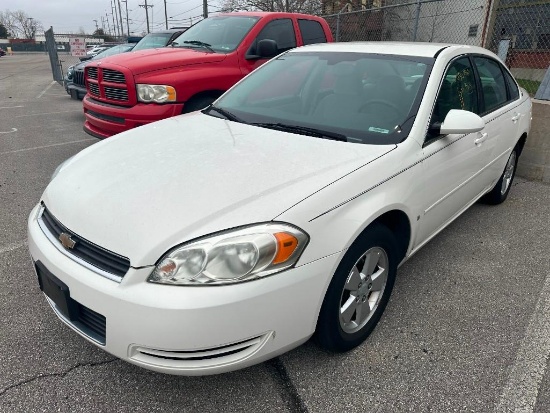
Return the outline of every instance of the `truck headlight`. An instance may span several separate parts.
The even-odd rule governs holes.
[[[154,270],[148,278],[149,282],[155,283],[177,285],[215,285],[235,283],[259,278],[279,272],[289,268],[295,264],[307,244],[309,237],[304,232],[293,226],[281,223],[257,224],[249,227],[212,235],[177,247],[165,255],[157,264]]]
[[[69,66],[67,70],[67,78],[68,80],[72,80],[74,73],[74,65],[70,66]]]
[[[176,92],[174,87],[166,85],[159,85],[137,84],[137,92],[138,100],[145,103],[149,103],[153,102],[157,103],[172,102],[176,102]]]

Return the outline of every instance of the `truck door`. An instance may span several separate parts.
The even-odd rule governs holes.
[[[269,59],[247,58],[256,55],[256,49],[258,41],[266,39],[270,39],[277,42],[278,52],[281,53],[297,46],[296,36],[292,19],[288,18],[283,18],[270,21],[260,32],[252,42],[244,54],[241,55],[242,59],[240,63],[242,74],[246,75],[267,61]]]

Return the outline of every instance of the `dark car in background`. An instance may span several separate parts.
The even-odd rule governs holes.
[[[4,56],[6,53],[7,52],[3,51],[5,50],[0,47],[0,57]]]
[[[134,51],[155,48],[164,47],[170,45],[174,39],[187,30],[187,28],[180,28],[176,29],[170,29],[162,31],[147,34],[147,35],[140,40],[134,49]]]
[[[67,92],[72,98],[82,100],[86,93],[86,88],[84,78],[84,68],[89,62],[93,61],[114,55],[131,51],[136,45],[136,43],[126,43],[113,46],[96,55],[90,59],[69,67],[66,75],[64,79],[64,85]]]

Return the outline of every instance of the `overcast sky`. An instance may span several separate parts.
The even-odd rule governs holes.
[[[124,30],[126,34],[126,12],[125,3],[120,0],[0,0],[0,11],[12,10],[22,10],[29,16],[41,22],[46,30],[52,25],[55,33],[77,33],[81,28],[87,33],[92,33],[96,28],[95,19],[101,29],[103,17],[105,31],[109,30],[106,20],[108,16],[112,32],[113,21],[111,5],[111,1],[115,2],[118,11],[118,1],[121,5]],[[166,0],[169,27],[176,26],[189,25],[191,17],[195,23],[202,14],[202,0]],[[127,0],[130,31],[137,34],[146,30],[146,20],[145,9],[138,6],[144,4],[146,0]],[[150,26],[151,31],[165,29],[164,0],[147,0],[147,4],[154,6],[148,9]],[[220,0],[209,0],[209,12],[211,13],[219,9]]]

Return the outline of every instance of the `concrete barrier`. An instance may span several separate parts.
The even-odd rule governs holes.
[[[550,183],[550,101],[546,101],[533,99],[533,116],[531,130],[519,161],[517,171],[518,176],[531,180],[541,181],[546,183]]]

